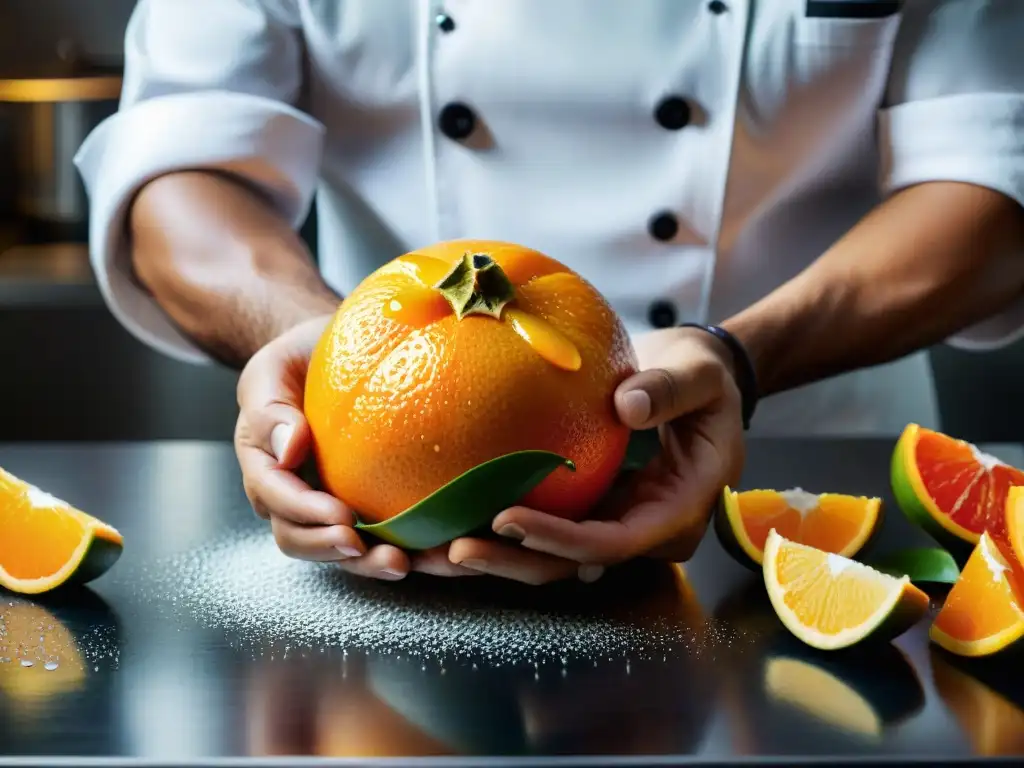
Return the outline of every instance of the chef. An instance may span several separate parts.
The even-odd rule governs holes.
[[[350,572],[393,581],[415,570],[441,575],[492,574],[531,583],[600,577],[605,566],[639,556],[687,559],[704,532],[712,499],[742,468],[745,421],[761,435],[895,435],[909,421],[938,427],[932,376],[922,348],[942,341],[982,350],[1016,338],[1024,320],[1024,2],[1017,0],[301,0],[140,0],[128,27],[122,108],[89,136],[76,159],[91,199],[91,255],[110,311],[138,338],[180,361],[242,366],[236,446],[248,496],[289,556],[336,562]],[[309,454],[310,435],[301,413],[302,380],[310,349],[340,299],[377,266],[420,245],[465,237],[511,240],[545,251],[584,275],[609,299],[632,333],[643,369],[614,394],[619,417],[633,429],[662,426],[663,452],[616,507],[581,525],[522,508],[506,510],[493,522],[497,540],[462,539],[438,551],[415,554],[361,540],[343,503],[304,484],[295,471]],[[318,264],[296,234],[315,196],[319,225]]]

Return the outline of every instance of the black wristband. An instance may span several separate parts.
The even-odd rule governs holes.
[[[729,350],[734,362],[735,374],[735,380],[741,396],[741,408],[742,420],[744,429],[749,429],[751,420],[758,401],[758,388],[755,370],[752,362],[745,348],[739,340],[729,332],[721,327],[696,323],[682,323],[679,328],[696,328],[711,334],[724,343]]]

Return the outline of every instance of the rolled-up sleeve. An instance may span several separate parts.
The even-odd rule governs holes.
[[[879,117],[882,189],[887,195],[913,184],[934,181],[955,181],[971,183],[997,191],[1024,205],[1024,0],[921,0],[906,3],[905,17],[895,46],[885,106]],[[947,343],[963,348],[983,349],[999,347],[1024,336],[1024,301],[949,339]]]
[[[287,0],[140,0],[127,29],[124,85],[119,112],[98,126],[84,142],[75,159],[90,200],[90,255],[99,286],[112,313],[136,337],[168,355],[194,363],[209,359],[177,327],[133,277],[126,221],[127,212],[137,191],[150,180],[172,171],[208,169],[228,173],[260,190],[296,228],[308,213],[318,174],[324,127],[294,106],[302,87],[301,38]]]

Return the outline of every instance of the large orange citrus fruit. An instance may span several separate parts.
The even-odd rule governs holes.
[[[572,519],[580,519],[608,490],[624,458],[630,431],[616,419],[613,403],[614,388],[636,370],[636,358],[624,326],[602,296],[588,282],[558,262],[532,249],[505,242],[465,240],[440,243],[402,256],[371,274],[344,300],[312,355],[308,373],[304,409],[312,431],[319,472],[325,489],[355,509],[364,522],[377,522],[392,518],[478,464],[521,450],[549,450],[575,462],[575,471],[559,467],[522,500],[524,504]]]

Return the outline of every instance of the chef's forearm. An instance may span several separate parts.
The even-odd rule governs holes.
[[[333,312],[340,299],[322,280],[301,239],[273,209],[249,189],[224,176],[202,172],[183,172],[160,177],[144,187],[134,201],[131,214],[132,258],[135,275],[181,330],[212,356],[229,366],[240,367],[262,346],[287,329],[311,317]]]
[[[1024,210],[1011,199],[990,190],[965,184],[934,182],[904,190],[882,204],[801,274],[723,324],[744,342],[754,360],[762,395],[780,391],[853,369],[884,363],[942,340],[969,325],[993,315],[1024,293]]]

